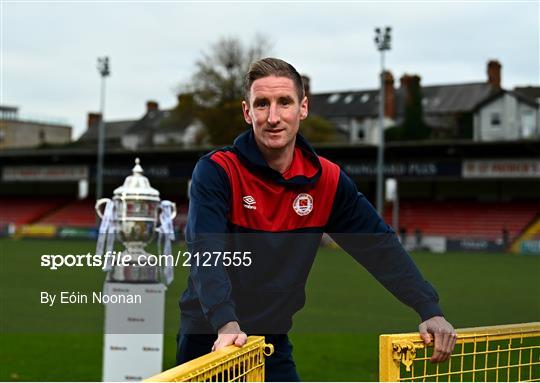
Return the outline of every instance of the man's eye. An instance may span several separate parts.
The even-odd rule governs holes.
[[[280,104],[284,106],[290,105],[291,104],[291,100],[287,99],[282,99],[281,101],[280,99]]]
[[[258,102],[254,105],[258,108],[262,108],[267,106],[269,104],[265,101],[262,101]]]

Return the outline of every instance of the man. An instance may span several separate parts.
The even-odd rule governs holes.
[[[292,356],[292,347],[286,335],[292,325],[292,315],[303,307],[305,300],[305,284],[323,232],[329,233],[338,243],[399,299],[417,311],[421,318],[420,333],[426,343],[434,341],[435,350],[431,361],[436,362],[447,360],[454,347],[456,335],[451,325],[443,318],[436,291],[425,281],[390,227],[386,225],[344,172],[336,165],[316,154],[313,149],[298,133],[300,121],[308,116],[308,100],[304,93],[301,77],[291,65],[279,59],[265,58],[252,64],[245,78],[245,100],[242,104],[244,118],[253,128],[238,137],[232,146],[215,151],[201,158],[194,171],[190,191],[190,204],[186,236],[191,253],[222,255],[226,250],[243,251],[249,250],[250,262],[235,266],[223,264],[216,255],[206,267],[192,260],[188,286],[180,302],[182,316],[177,358],[179,364],[209,352],[231,345],[241,346],[246,343],[247,334],[267,334],[267,342],[274,343],[275,353],[267,359],[266,379],[270,381],[299,381]]]

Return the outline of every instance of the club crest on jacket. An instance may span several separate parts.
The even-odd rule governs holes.
[[[300,193],[295,199],[293,203],[293,208],[296,213],[301,216],[304,216],[309,214],[313,209],[313,200],[312,196],[306,193]]]

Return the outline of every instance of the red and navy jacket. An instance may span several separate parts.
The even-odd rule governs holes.
[[[248,266],[226,266],[213,260],[205,266],[192,259],[188,286],[180,301],[182,333],[214,333],[228,321],[237,321],[246,333],[285,333],[292,327],[292,317],[305,304],[305,284],[318,248],[322,233],[326,232],[346,251],[367,269],[375,278],[400,300],[414,309],[423,321],[441,313],[435,289],[424,279],[390,227],[383,221],[363,195],[357,191],[355,184],[337,165],[319,156],[301,135],[297,135],[295,150],[291,167],[282,174],[270,168],[256,145],[252,129],[238,136],[233,145],[213,152],[201,158],[194,169],[190,190],[190,200],[186,238],[190,254],[230,251],[251,252],[252,263]]]

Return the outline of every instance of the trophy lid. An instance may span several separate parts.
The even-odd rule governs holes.
[[[132,170],[133,174],[126,178],[123,185],[119,187],[114,190],[114,197],[124,197],[138,196],[153,197],[159,200],[159,191],[151,187],[150,183],[147,177],[143,176],[143,169],[140,165],[140,161],[138,157],[135,160],[135,165]]]

